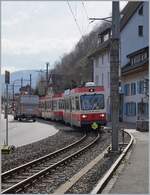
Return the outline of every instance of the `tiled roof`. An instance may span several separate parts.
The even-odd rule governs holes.
[[[123,16],[120,22],[120,31],[122,31],[125,26],[136,11],[138,8],[143,2],[141,1],[130,1],[132,2],[128,2],[128,3],[125,7],[121,12],[123,15]]]
[[[146,51],[148,52],[149,51],[149,47],[147,47],[149,46],[145,47],[139,50],[133,52],[126,56],[129,58],[138,54],[142,53]]]
[[[132,2],[128,2],[124,9],[121,12],[122,15],[123,13],[123,17],[121,18],[120,25],[120,32],[123,29],[133,15],[141,4],[144,2],[140,1],[130,1]],[[101,44],[100,45],[98,48],[91,52],[88,56],[88,58],[93,57],[100,54],[101,51],[110,47],[110,44],[111,40],[108,40],[106,41]],[[109,31],[111,29],[111,25],[109,24],[104,30],[99,33],[99,35],[104,34],[105,34],[105,30],[106,32]]]
[[[88,58],[94,57],[100,54],[100,52],[101,52],[108,49],[110,46],[110,41],[111,43],[110,39],[106,41],[99,45],[100,46],[93,51],[93,52],[88,55]]]

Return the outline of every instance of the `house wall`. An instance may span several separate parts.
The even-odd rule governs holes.
[[[138,92],[137,85],[138,81],[143,80],[145,79],[143,78],[148,78],[148,71],[146,71],[148,70],[136,73],[130,75],[126,75],[122,77],[122,88],[124,92],[124,86],[125,84],[129,84],[130,86],[130,91],[128,96],[124,95],[123,104],[124,109],[123,116],[123,121],[128,122],[130,122],[135,123],[138,118],[139,114],[138,113],[138,103],[141,102],[142,98],[144,98],[144,102],[147,103],[148,103],[148,99],[145,94],[139,94]],[[136,112],[135,116],[128,116],[125,112],[126,108],[125,110],[125,104],[128,103],[132,103],[130,102],[136,103]],[[136,93],[135,95],[131,95],[131,83],[136,83]],[[147,117],[149,116],[144,116],[145,119],[149,118]]]
[[[96,85],[103,85],[105,90],[105,103],[108,117],[109,119],[110,109],[110,105],[109,101],[111,100],[109,100],[110,94],[110,58],[109,60],[110,56],[109,50],[105,50],[107,51],[101,53],[96,57],[94,59],[94,81]]]
[[[143,15],[139,15],[138,12],[138,11],[140,8],[140,6],[134,14],[130,19],[126,25],[121,32],[121,37],[120,35],[121,41],[121,66],[127,65],[128,61],[127,55],[142,48],[147,47],[149,42],[149,6],[149,2],[144,2],[143,5]],[[138,35],[138,27],[139,25],[143,25],[143,35],[142,37]]]

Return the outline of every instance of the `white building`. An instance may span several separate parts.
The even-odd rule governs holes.
[[[123,10],[122,13],[123,15],[121,19],[120,26],[120,55],[121,75],[121,79],[123,96],[120,102],[120,116],[124,121],[129,122],[134,122],[140,117],[148,118],[148,96],[145,94],[146,90],[146,80],[144,80],[148,78],[148,56],[149,42],[148,37],[149,21],[148,23],[149,15],[149,8],[148,2],[140,2],[129,2]],[[106,93],[105,103],[108,116],[108,120],[110,115],[110,46],[111,28],[109,27],[100,34],[101,39],[101,43],[98,49],[88,56],[93,59],[93,78],[94,82],[98,85],[103,85],[105,89]],[[141,115],[141,106],[143,110]]]
[[[122,77],[121,75],[123,94],[124,92],[123,107],[123,120],[129,122],[135,123],[137,119],[148,119],[148,96],[147,85],[148,83],[146,79],[148,79],[148,67],[149,61],[148,59],[149,41],[148,37],[149,33],[149,2],[129,2],[123,11],[123,17],[120,24],[121,30],[121,55]]]
[[[100,43],[99,48],[94,51],[90,56],[88,57],[93,59],[93,70],[94,68],[93,75],[93,79],[96,85],[100,86],[104,86],[105,92],[105,104],[107,112],[107,117],[109,120],[110,116],[110,44],[111,28],[109,27],[107,27],[103,32],[99,34],[100,38]]]

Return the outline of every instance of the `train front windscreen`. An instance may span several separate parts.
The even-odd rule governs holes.
[[[81,95],[80,99],[81,103],[81,110],[97,110],[104,109],[104,94],[84,94],[86,95]]]

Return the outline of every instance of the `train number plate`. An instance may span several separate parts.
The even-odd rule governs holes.
[[[98,128],[98,124],[95,122],[94,121],[91,125],[92,129],[94,129],[94,130]]]

